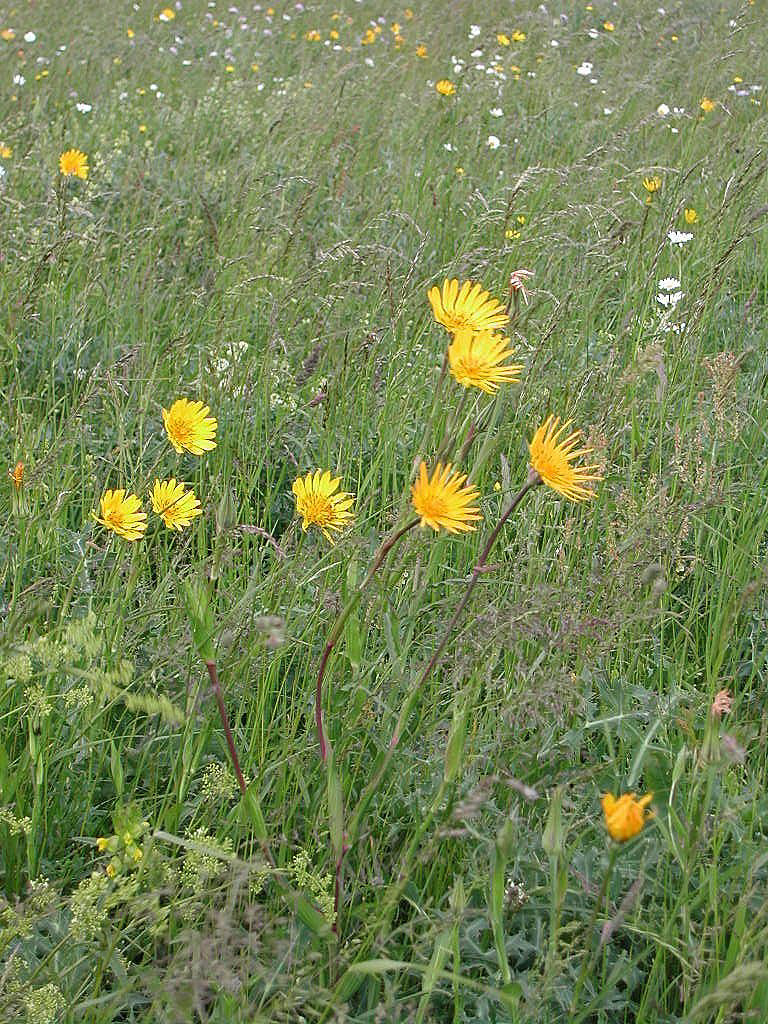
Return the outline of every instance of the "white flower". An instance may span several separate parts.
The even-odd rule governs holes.
[[[596,29],[592,28],[590,28],[587,33],[590,38],[595,39],[599,38],[599,33]]]
[[[364,58],[364,63],[369,67],[374,67],[374,62],[372,58],[368,57]]]
[[[500,145],[500,140],[497,136],[493,135],[489,135],[486,144],[489,149],[493,150],[497,149]]]
[[[492,108],[490,111],[490,116],[498,118],[503,116],[503,110],[500,108]]]
[[[605,107],[603,109],[603,113],[606,117],[607,116],[611,115],[613,112],[613,108]]]
[[[30,43],[35,42],[36,38],[36,34],[32,31],[27,31],[23,37],[25,42]]]
[[[554,39],[550,41],[550,47],[555,48],[559,47],[559,42]]]
[[[472,24],[470,27],[469,38],[475,38],[481,34],[481,29],[479,25]]]
[[[479,58],[483,55],[483,51],[480,47],[471,52],[470,56],[475,59]]]
[[[588,76],[592,74],[593,68],[593,63],[585,61],[576,69],[576,73],[582,76]]]
[[[670,109],[668,105],[661,103],[657,108],[656,112],[661,118],[666,117],[670,113]]]
[[[24,76],[18,73],[14,75],[12,80],[14,85],[22,86],[25,84],[26,80]]]
[[[449,152],[453,152],[453,148],[452,143],[448,142],[443,144],[443,148],[447,151]]]
[[[656,297],[658,302],[662,305],[666,307],[674,308],[683,297],[684,292],[680,291],[674,292],[659,292]]]
[[[76,103],[76,108],[78,112],[86,114],[92,110],[92,106],[93,105],[81,102]]]
[[[665,291],[673,291],[680,288],[681,283],[677,278],[669,277],[670,278],[665,278],[659,281],[658,286],[659,289]]]
[[[668,238],[671,244],[681,246],[693,239],[693,234],[689,232],[681,232],[672,230],[668,232]]]

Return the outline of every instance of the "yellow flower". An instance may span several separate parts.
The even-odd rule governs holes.
[[[99,852],[105,852],[108,846],[108,840],[104,837],[99,837],[96,841],[97,848]]]
[[[614,24],[611,21],[607,20],[603,22],[603,27],[606,32],[613,32],[615,28]]]
[[[129,39],[133,39],[135,35],[135,31],[130,28],[128,28],[126,34]]]
[[[646,810],[647,806],[651,801],[653,794],[647,794],[638,800],[634,794],[624,794],[617,799],[612,794],[608,793],[602,797],[602,806],[604,814],[606,828],[613,839],[618,842],[625,842],[641,832],[646,822],[653,816],[651,812]]]
[[[319,469],[303,478],[299,477],[293,484],[292,490],[295,497],[297,512],[303,517],[302,528],[305,532],[310,525],[317,525],[328,540],[333,541],[330,531],[340,531],[353,516],[350,510],[355,497],[350,493],[339,491],[340,477],[332,478],[331,473]]]
[[[82,152],[76,149],[71,149],[61,154],[59,162],[60,173],[65,177],[76,176],[82,180],[86,180],[88,176],[88,167],[87,156]]]
[[[572,421],[567,421],[561,425],[558,417],[550,415],[546,421],[535,433],[529,445],[530,461],[531,465],[545,484],[572,501],[586,500],[593,497],[594,493],[587,485],[591,481],[602,480],[601,474],[591,472],[598,468],[593,465],[577,467],[571,464],[574,459],[589,453],[592,449],[578,447],[581,436],[579,429],[561,440],[561,435],[566,431]]]
[[[0,36],[3,40],[7,41],[11,41],[15,39],[16,35],[15,31],[10,28],[6,28],[0,32]]]
[[[21,488],[23,483],[24,467],[23,462],[18,461],[13,469],[8,469],[8,475],[18,492]]]
[[[215,435],[217,430],[217,419],[208,416],[210,409],[201,402],[190,402],[185,397],[174,402],[168,410],[162,409],[162,414],[167,434],[176,452],[180,454],[185,450],[195,455],[200,455],[216,447]]]
[[[313,29],[306,32],[305,39],[312,42],[319,41],[322,39],[320,31],[316,29]]]
[[[446,79],[441,79],[435,84],[436,91],[443,96],[450,96],[454,95],[456,91],[454,83],[450,80]]]
[[[519,30],[515,30],[512,35],[512,41],[517,42],[522,42],[526,40],[526,34]]]
[[[515,349],[509,346],[508,338],[490,331],[476,332],[469,327],[457,331],[451,344],[448,349],[450,371],[457,382],[465,387],[476,387],[488,393],[496,391],[500,383],[510,383],[518,380],[522,364],[500,365],[514,354]]]
[[[662,179],[656,175],[649,177],[643,177],[642,182],[643,186],[650,195],[661,189],[662,183]]]
[[[498,33],[496,37],[498,44],[504,46],[509,46],[511,41],[509,37],[503,33]]]
[[[707,97],[703,97],[700,103],[700,109],[706,113],[708,113],[714,110],[716,106],[716,103]]]
[[[376,34],[373,30],[369,28],[363,35],[361,39],[361,45],[370,45],[374,43],[376,38]]]
[[[414,13],[413,12],[410,8],[406,8],[404,12],[404,17],[405,15],[406,20],[410,20],[414,17]]]
[[[331,29],[329,33],[329,38],[334,41],[338,40],[340,37],[339,31],[335,29]]]
[[[421,519],[421,525],[428,525],[436,531],[443,529],[450,533],[467,532],[477,529],[472,523],[482,518],[477,507],[471,503],[478,500],[479,494],[475,488],[466,484],[466,476],[453,471],[451,464],[443,465],[438,463],[430,480],[428,476],[426,464],[423,460],[420,465],[419,476],[412,486],[412,505]]]
[[[147,528],[147,514],[140,510],[141,502],[138,496],[131,494],[126,496],[124,489],[107,490],[100,501],[101,517],[97,516],[95,512],[91,513],[94,520],[123,538],[130,541],[138,540],[142,538]]]
[[[695,208],[685,208],[684,213],[684,219],[687,224],[692,224],[698,222],[698,214]]]
[[[191,523],[193,518],[202,514],[202,509],[199,501],[192,490],[186,491],[183,483],[177,482],[175,478],[165,481],[155,480],[152,496],[152,510],[161,517],[168,528],[173,530],[180,531]]]
[[[427,292],[435,320],[453,333],[462,328],[468,327],[478,332],[492,330],[502,327],[508,322],[509,317],[500,303],[484,290],[481,284],[468,281],[464,282],[459,289],[458,279],[446,279],[441,289],[435,285]]]
[[[12,155],[12,148],[4,144],[0,144],[0,157],[3,159],[9,159]]]
[[[416,48],[416,56],[420,58],[427,58],[427,47],[423,44],[419,44]]]
[[[169,22],[175,19],[176,15],[175,11],[172,8],[168,7],[163,9],[158,16],[158,20],[165,22]]]

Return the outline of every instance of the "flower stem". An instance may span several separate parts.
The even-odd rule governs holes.
[[[326,762],[328,755],[328,740],[324,730],[322,708],[322,693],[323,679],[329,658],[342,632],[347,619],[359,602],[364,591],[390,552],[406,533],[418,524],[419,520],[415,517],[390,535],[380,546],[366,575],[337,617],[327,639],[319,667],[316,683],[315,714],[316,727],[322,763]]]
[[[236,750],[220,685],[215,661],[206,660],[206,665],[224,729],[230,756],[237,778],[241,792],[244,796],[246,792],[246,786]]]
[[[617,844],[612,844],[610,852],[609,861],[599,894],[594,906],[587,929],[586,940],[588,951],[585,955],[573,994],[570,1010],[571,1015],[575,1014],[578,1003],[578,999],[589,969],[594,959],[595,951],[591,949],[591,933],[593,929],[599,912],[606,898],[610,881],[620,849]]]

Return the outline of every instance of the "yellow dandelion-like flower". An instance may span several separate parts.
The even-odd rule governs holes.
[[[509,46],[511,41],[508,35],[504,33],[498,33],[496,37],[498,44],[504,46]]]
[[[141,500],[136,494],[127,494],[123,488],[117,490],[107,490],[100,501],[100,509],[101,515],[97,516],[95,512],[91,513],[93,519],[106,528],[129,541],[135,541],[142,538],[147,528],[147,514],[141,510]]]
[[[160,12],[158,16],[159,20],[167,23],[175,19],[176,13],[172,8],[168,7]]]
[[[71,149],[61,154],[59,161],[59,165],[60,173],[65,177],[75,176],[83,180],[87,179],[89,170],[87,156],[83,152],[76,149]]]
[[[608,793],[602,797],[602,806],[604,814],[606,828],[613,839],[618,842],[625,842],[641,832],[647,821],[653,816],[652,812],[647,810],[647,805],[651,802],[653,794],[647,794],[637,800],[634,794],[624,794],[617,799],[612,794]]]
[[[684,213],[684,219],[687,224],[691,224],[696,223],[699,219],[697,211],[693,208],[685,208]]]
[[[310,525],[317,525],[328,540],[333,541],[330,531],[340,531],[353,516],[350,510],[354,500],[354,495],[339,490],[340,477],[332,478],[330,471],[318,470],[294,481],[292,491],[295,497],[297,512],[303,517],[302,528],[305,532]]]
[[[454,83],[448,79],[441,79],[436,83],[435,88],[440,95],[447,96],[451,96],[455,94],[456,90]]]
[[[470,327],[456,331],[452,344],[448,348],[449,367],[451,373],[458,383],[466,387],[476,387],[488,393],[494,392],[501,383],[510,383],[518,380],[523,364],[513,364],[502,365],[505,360],[513,356],[516,350],[511,347],[507,338],[492,331],[475,332]]]
[[[376,33],[370,28],[366,30],[361,39],[361,45],[370,45],[374,43],[376,39]]]
[[[477,489],[465,483],[467,476],[453,471],[451,464],[443,465],[438,463],[430,480],[426,465],[423,460],[420,465],[419,476],[412,486],[412,505],[421,519],[421,525],[427,525],[436,531],[443,529],[450,533],[469,532],[477,528],[472,524],[482,518],[477,506],[473,504],[480,497]]]
[[[560,418],[550,415],[544,424],[538,428],[529,444],[530,462],[532,467],[546,485],[571,500],[580,501],[592,498],[594,493],[587,483],[602,479],[602,475],[594,472],[598,467],[593,465],[583,466],[572,466],[573,460],[592,451],[588,448],[578,448],[582,432],[578,430],[561,439],[572,421],[567,421],[560,426]]]
[[[155,480],[151,498],[153,511],[162,518],[165,524],[169,529],[180,531],[191,523],[192,519],[202,514],[201,504],[192,490],[187,491],[184,484],[172,478],[165,481]]]
[[[16,34],[14,30],[10,28],[5,28],[0,33],[0,38],[6,41],[11,41],[16,38]]]
[[[477,332],[492,330],[502,327],[510,320],[503,306],[486,291],[480,283],[464,282],[460,287],[457,279],[445,280],[441,290],[438,286],[433,286],[427,293],[436,321],[453,333],[463,328],[470,328]]]
[[[713,111],[716,107],[716,103],[707,97],[703,97],[700,103],[700,108],[703,112],[708,113]]]
[[[526,36],[525,32],[519,30],[515,30],[512,35],[512,41],[517,42],[522,42],[526,40]]]
[[[423,59],[428,56],[427,48],[425,44],[418,44],[416,48],[416,56]]]
[[[642,178],[642,184],[645,190],[650,194],[657,192],[662,187],[662,179],[657,176],[651,176]]]
[[[216,447],[215,435],[217,430],[217,420],[209,416],[210,409],[200,401],[193,402],[183,398],[175,401],[168,410],[162,409],[162,414],[167,434],[176,452],[180,454],[185,450],[195,455],[200,455]]]
[[[606,32],[614,32],[615,26],[611,21],[607,20],[603,22],[603,27]]]
[[[13,151],[11,147],[5,144],[0,144],[0,158],[5,159],[9,159],[12,155]]]

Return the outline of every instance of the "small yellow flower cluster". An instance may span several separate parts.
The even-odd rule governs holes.
[[[174,401],[169,410],[161,410],[168,440],[179,455],[185,451],[197,456],[216,448],[217,420],[209,415],[211,409],[202,402],[191,402],[184,398]],[[101,525],[128,541],[136,541],[143,537],[147,529],[147,513],[141,510],[142,500],[135,494],[127,494],[123,488],[105,492],[100,501],[100,516],[93,512],[91,517]],[[153,512],[162,519],[167,528],[179,532],[191,523],[194,518],[202,514],[202,507],[193,490],[187,489],[185,484],[172,477],[166,480],[156,479],[151,495]]]
[[[143,851],[140,845],[142,835],[149,829],[149,821],[141,820],[133,814],[123,814],[117,816],[126,819],[119,822],[118,832],[109,837],[100,837],[96,839],[96,846],[99,853],[110,853],[110,859],[105,869],[108,877],[113,878],[138,866],[143,857]]]

